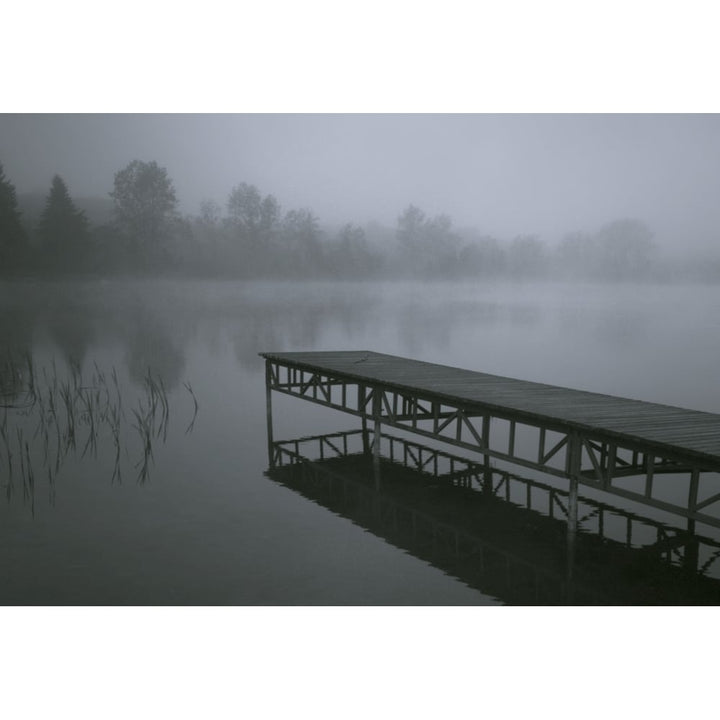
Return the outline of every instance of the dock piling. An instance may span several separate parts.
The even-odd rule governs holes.
[[[274,460],[273,443],[273,431],[272,408],[272,368],[270,360],[266,360],[265,367],[266,397],[266,411],[268,451],[268,463],[271,468],[275,466]]]
[[[381,439],[381,392],[379,388],[373,388],[372,406],[374,426],[373,455],[373,462],[374,476],[376,489],[380,490],[380,461]]]

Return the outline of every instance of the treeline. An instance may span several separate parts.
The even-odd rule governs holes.
[[[328,237],[314,213],[306,208],[283,211],[273,195],[262,196],[256,187],[242,182],[231,190],[224,208],[211,201],[204,202],[198,216],[181,216],[174,185],[166,170],[156,163],[135,161],[115,174],[111,195],[112,211],[109,221],[93,225],[72,198],[62,177],[55,175],[42,208],[30,221],[22,214],[15,189],[0,164],[0,275],[56,275],[79,274],[169,273],[246,278],[264,277],[367,277],[378,274],[383,263],[379,253],[371,251],[364,229],[349,223]]]
[[[363,279],[391,277],[459,279],[504,277],[525,279],[564,278],[602,280],[659,279],[667,272],[661,265],[651,231],[639,220],[626,219],[612,222],[594,232],[567,235],[557,246],[550,247],[531,234],[504,241],[471,230],[457,230],[448,215],[429,216],[412,204],[401,213],[393,229],[374,224],[364,227],[349,223],[332,231],[322,227],[319,219],[310,209],[283,210],[274,195],[264,195],[254,186],[243,182],[232,188],[223,207],[214,201],[203,202],[198,216],[181,216],[173,181],[158,163],[134,161],[114,175],[109,221],[93,224],[72,198],[64,179],[55,175],[41,209],[30,222],[19,209],[15,189],[0,165],[0,275],[103,275],[133,273],[169,273],[209,277],[256,278],[334,278]]]

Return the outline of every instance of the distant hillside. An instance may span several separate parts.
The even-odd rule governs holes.
[[[110,222],[112,218],[113,203],[110,197],[76,197],[72,198],[77,207],[84,211],[91,225],[102,225]],[[22,213],[22,219],[25,227],[32,230],[36,227],[46,202],[47,194],[35,192],[33,193],[18,193],[17,198],[19,207]]]

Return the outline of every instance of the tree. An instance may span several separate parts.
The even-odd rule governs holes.
[[[155,161],[145,162],[134,160],[125,168],[117,172],[114,179],[114,190],[110,195],[114,202],[115,219],[122,230],[129,236],[131,244],[137,249],[144,247],[149,250],[156,245],[166,230],[177,206],[177,201],[174,186],[165,169],[159,166]]]
[[[27,238],[21,223],[21,214],[18,208],[15,188],[5,176],[1,162],[0,165],[0,274],[17,268],[23,263],[27,250]]]
[[[318,219],[309,209],[300,209],[298,210],[291,210],[286,213],[283,222],[284,230],[288,239],[297,247],[303,248],[315,247],[319,245],[320,239],[320,231]]]
[[[380,260],[370,249],[365,232],[362,227],[347,223],[338,232],[334,242],[328,245],[326,250],[329,260],[330,269],[332,273],[340,277],[357,278],[366,277],[379,269]]]
[[[282,251],[291,262],[290,269],[293,274],[304,271],[313,274],[317,274],[323,270],[323,264],[321,242],[321,233],[317,217],[309,209],[289,210],[283,218],[282,229],[284,244]]]
[[[579,231],[575,231],[565,235],[558,246],[556,254],[561,274],[576,278],[592,277],[593,272],[597,272],[596,262],[597,254],[595,237]]]
[[[605,278],[615,280],[620,279],[637,278],[645,276],[650,272],[655,257],[656,247],[653,241],[653,232],[641,221],[634,219],[621,219],[612,222],[602,227],[596,235],[596,241],[598,254],[597,263]]]
[[[244,274],[264,274],[272,264],[272,242],[280,233],[280,207],[276,199],[271,194],[263,198],[256,186],[245,183],[241,183],[232,189],[227,202],[228,215],[227,226],[233,241],[237,244],[236,259]]]
[[[269,243],[273,238],[277,232],[279,227],[281,214],[281,206],[273,195],[267,195],[262,202],[260,210],[260,224],[259,228],[260,238],[262,242]]]
[[[427,275],[452,275],[457,269],[457,260],[459,239],[452,229],[452,221],[448,215],[442,214],[428,219],[423,211],[411,204],[403,212],[398,219],[396,235],[400,248],[405,269],[413,273],[419,273]]]
[[[206,199],[201,202],[200,207],[200,212],[199,221],[204,225],[211,228],[216,228],[219,226],[222,214],[222,209],[218,203],[213,200]]]
[[[85,214],[74,205],[65,183],[59,175],[55,175],[39,222],[38,233],[46,266],[56,269],[78,268],[78,260],[82,266],[87,250],[88,230],[88,222]]]
[[[403,212],[398,219],[397,226],[396,236],[400,244],[407,249],[411,248],[423,239],[423,230],[426,220],[424,212],[417,207],[411,204]]]
[[[580,277],[586,277],[598,280],[625,280],[646,277],[652,272],[657,252],[652,231],[640,221],[632,219],[620,219],[607,224],[594,234],[574,233],[565,237],[558,249],[558,258],[564,271]]]
[[[540,276],[544,274],[547,266],[545,248],[541,241],[535,235],[520,235],[513,239],[508,249],[508,266],[511,274],[516,277],[525,277]]]
[[[496,276],[505,272],[506,256],[497,239],[487,235],[483,235],[470,230],[468,240],[458,253],[458,275],[470,277],[489,276]]]
[[[252,246],[269,243],[278,227],[280,219],[280,207],[276,199],[271,194],[263,198],[256,186],[242,183],[233,188],[227,202],[229,224],[242,241]]]
[[[232,189],[227,204],[229,220],[232,227],[243,239],[254,240],[257,234],[257,230],[260,224],[262,200],[261,194],[255,186],[241,183]]]

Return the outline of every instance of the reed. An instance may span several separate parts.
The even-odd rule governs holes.
[[[189,382],[185,382],[184,386],[188,391],[193,401],[194,405],[194,409],[190,424],[186,428],[185,434],[189,434],[193,430],[199,407],[198,402],[195,395]]]
[[[24,503],[29,505],[34,517],[37,473],[35,467],[39,462],[46,470],[49,505],[55,505],[58,476],[69,456],[81,461],[98,457],[101,444],[109,441],[112,449],[102,455],[112,460],[111,483],[122,482],[123,456],[130,457],[129,447],[138,445],[130,441],[133,435],[140,441],[134,465],[137,483],[147,483],[154,460],[154,445],[167,442],[170,414],[170,401],[163,379],[149,368],[130,411],[131,422],[129,428],[124,408],[125,392],[114,365],[107,373],[94,361],[90,381],[85,383],[80,363],[70,361],[67,373],[60,372],[54,359],[39,371],[32,355],[27,353],[20,364],[11,354],[0,363],[0,408],[3,414],[0,420],[0,476],[8,503],[15,494],[15,480],[20,479]],[[185,433],[192,432],[198,412],[198,403],[190,384],[184,386],[193,398],[194,412]]]
[[[4,413],[3,421],[0,425],[0,436],[4,442],[7,460],[8,474],[8,480],[6,486],[6,496],[8,501],[13,497],[14,491],[12,453],[8,436],[8,423],[7,408]]]
[[[28,492],[30,500],[32,517],[34,517],[35,513],[35,485],[33,469],[30,454],[28,441],[25,441],[25,449],[27,468],[27,478]]]

